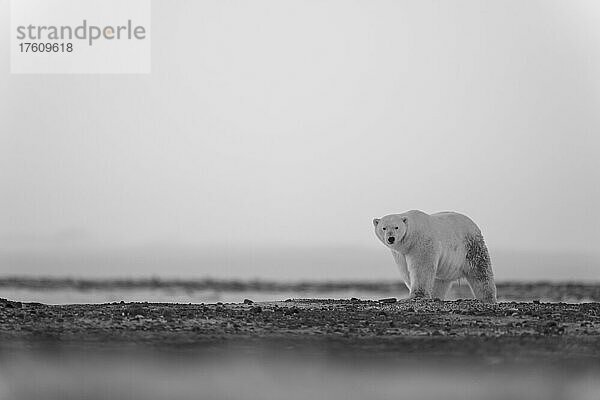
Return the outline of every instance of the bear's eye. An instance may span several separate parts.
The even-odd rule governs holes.
[[[396,227],[394,228],[397,230],[400,228]]]
[[[385,232],[386,228],[385,227],[382,228]]]

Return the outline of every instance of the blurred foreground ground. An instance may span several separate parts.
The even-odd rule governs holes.
[[[474,300],[442,301],[426,300],[402,303],[389,299],[379,301],[314,299],[261,303],[213,304],[117,303],[97,305],[49,305],[0,300],[0,397],[8,399],[267,399],[497,399],[598,399],[600,391],[600,303],[571,303],[507,302],[496,305],[484,305]]]
[[[413,400],[597,400],[600,387],[599,370],[560,364],[521,364],[508,366],[486,365],[468,362],[444,361],[437,362],[403,361],[370,358],[366,360],[348,357],[343,359],[330,356],[316,356],[281,354],[271,351],[251,356],[229,352],[219,356],[185,357],[160,354],[110,354],[70,353],[66,355],[4,356],[0,365],[0,395],[3,399],[20,400],[42,399],[47,400],[126,400],[196,400],[200,399],[223,400],[299,400],[320,399],[325,400],[402,399]]]

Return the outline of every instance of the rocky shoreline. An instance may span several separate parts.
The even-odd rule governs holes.
[[[224,347],[254,348],[261,346],[294,349],[316,349],[320,351],[405,357],[411,355],[421,357],[433,356],[480,357],[501,360],[556,359],[585,361],[600,365],[600,303],[568,304],[564,303],[508,302],[487,306],[474,300],[441,301],[423,300],[402,303],[392,298],[378,301],[346,300],[292,300],[268,303],[254,303],[250,299],[241,304],[184,304],[116,303],[96,305],[77,304],[56,306],[0,300],[0,338],[2,347],[48,345],[130,345],[175,350],[179,348],[202,350]]]

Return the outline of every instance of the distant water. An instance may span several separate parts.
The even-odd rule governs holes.
[[[0,296],[15,301],[55,304],[129,302],[200,303],[238,303],[248,299],[257,302],[304,298],[324,298],[329,299],[356,298],[366,300],[375,300],[392,297],[401,298],[408,296],[408,291],[403,283],[396,281],[329,281],[282,282],[258,280],[247,281],[241,280],[173,280],[150,279],[116,280],[79,280],[51,278],[47,279],[25,278],[0,278]],[[497,282],[498,296],[500,301],[525,301],[538,300],[556,302],[600,301],[600,284],[565,282]],[[456,282],[450,291],[447,300],[473,297],[466,282]]]
[[[142,246],[122,248],[26,248],[0,249],[0,296],[14,300],[40,302],[52,304],[77,303],[100,303],[120,301],[142,301],[192,303],[213,302],[238,302],[248,298],[257,301],[273,301],[291,298],[345,298],[376,299],[384,297],[405,297],[406,289],[399,279],[396,267],[389,252],[382,248],[323,247],[289,248],[284,249],[216,247],[204,248],[186,247]],[[497,282],[586,282],[592,285],[600,281],[600,260],[590,255],[576,254],[491,250],[491,256]],[[566,290],[553,289],[540,292],[524,286],[514,287],[505,286],[499,293],[503,299],[527,299],[544,298],[553,301],[595,299],[595,294],[580,287]],[[116,278],[139,283],[152,276],[148,284],[111,285],[107,284],[74,284],[82,279],[97,283]],[[465,282],[456,286],[451,297],[471,297]],[[30,284],[17,284],[6,279],[13,276],[30,277]],[[70,284],[56,285],[66,277],[76,279]],[[217,282],[239,282],[239,285],[222,285]],[[42,281],[39,277],[49,277],[50,281]],[[197,285],[199,281],[212,284]],[[310,282],[299,286],[297,282]]]

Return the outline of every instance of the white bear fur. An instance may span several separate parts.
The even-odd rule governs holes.
[[[480,230],[472,220],[464,215],[453,212],[442,212],[429,215],[416,209],[400,214],[388,215],[380,219],[374,219],[375,232],[380,241],[390,249],[403,279],[410,291],[409,299],[421,297],[443,299],[452,283],[461,278],[465,278],[469,284],[475,297],[483,302],[496,303],[496,290],[489,255]],[[390,237],[394,237],[394,243],[389,243]]]

